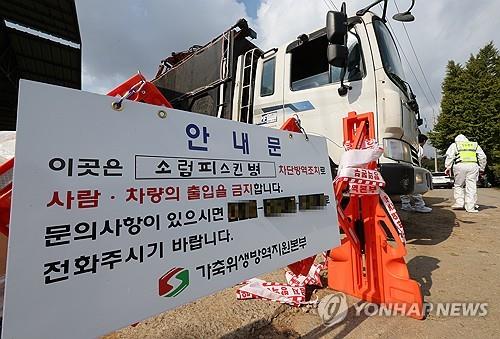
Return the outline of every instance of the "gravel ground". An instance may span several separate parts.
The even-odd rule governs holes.
[[[500,330],[500,288],[498,282],[500,275],[500,226],[498,222],[500,218],[500,189],[479,189],[480,214],[472,214],[451,210],[452,190],[433,190],[423,197],[434,210],[431,214],[400,213],[405,225],[408,242],[408,254],[406,258],[411,277],[420,283],[425,301],[430,303],[447,302],[476,302],[487,303],[488,314],[483,317],[443,317],[432,313],[423,321],[404,317],[356,316],[354,304],[359,303],[359,299],[348,297],[348,316],[340,323],[331,327],[324,326],[315,309],[295,308],[261,300],[237,301],[235,295],[235,288],[230,288],[142,322],[135,327],[128,327],[104,337],[108,339],[129,338],[269,338],[316,338],[320,337],[331,338],[374,338],[385,337],[414,338],[498,337]],[[284,270],[280,270],[261,277],[269,281],[284,281]],[[334,292],[327,287],[313,292],[320,298]]]

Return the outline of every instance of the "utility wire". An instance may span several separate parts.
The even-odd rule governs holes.
[[[417,84],[425,98],[427,102],[431,108],[433,112],[434,115],[435,113],[434,107],[431,103],[427,95],[425,90],[423,88],[415,73],[408,58],[404,52],[404,50],[396,35],[394,30],[391,25],[389,21],[387,21],[394,37],[405,60]]]
[[[426,76],[424,71],[419,60],[418,55],[417,55],[410,37],[405,24],[406,23],[402,22],[403,27],[409,42],[412,50],[415,57],[420,70],[422,74],[428,89],[435,102],[436,106],[438,106],[438,103],[433,93]],[[394,3],[398,12],[400,12],[400,11],[397,4],[395,0],[394,1]]]
[[[329,1],[335,9],[337,11],[339,11],[337,7],[333,1],[334,0],[329,0]]]
[[[331,9],[328,2],[326,1],[328,0],[323,0],[324,3],[327,8],[327,10],[330,10]]]
[[[427,102],[431,108],[433,112],[433,114],[435,114],[433,105],[431,103],[426,93],[416,75],[407,57],[401,44],[398,39],[394,29],[393,29],[391,24],[389,20],[387,20],[388,25],[391,32],[399,48],[399,50],[403,56],[417,84],[425,98]],[[379,7],[383,10],[383,8],[379,3]]]
[[[331,0],[323,0],[323,1],[325,4],[328,10],[336,9],[334,10],[338,11],[338,9],[334,2]]]

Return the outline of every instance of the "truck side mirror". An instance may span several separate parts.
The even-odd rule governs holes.
[[[347,16],[345,12],[329,11],[326,18],[326,32],[329,43],[327,51],[327,57],[330,65],[338,67],[345,67],[347,62],[348,50],[346,46],[347,35],[348,29]]]
[[[329,64],[336,67],[342,68],[346,66],[348,55],[348,49],[347,47],[343,45],[333,44],[329,44],[327,48],[327,56]]]
[[[347,27],[348,25],[347,20],[347,16],[345,13],[334,11],[330,11],[327,13],[326,24],[326,29],[327,37],[328,41],[332,44],[337,44],[341,45],[345,44],[345,40],[347,35]]]
[[[327,49],[327,60],[330,65],[341,68],[340,83],[340,87],[338,90],[339,95],[342,96],[346,95],[351,86],[346,86],[344,83],[344,78],[346,73],[348,58],[347,38],[348,30],[348,23],[346,11],[346,5],[344,1],[341,6],[341,11],[328,11],[326,19],[326,31],[327,39],[329,43]]]

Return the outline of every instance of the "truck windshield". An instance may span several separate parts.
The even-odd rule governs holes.
[[[382,62],[385,70],[393,82],[401,88],[406,95],[407,92],[407,88],[404,82],[404,74],[400,56],[393,39],[392,36],[387,27],[381,20],[374,20],[373,24],[381,55]]]

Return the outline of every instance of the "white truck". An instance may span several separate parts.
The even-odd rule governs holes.
[[[326,27],[309,34],[302,34],[297,39],[278,47],[263,52],[246,38],[255,38],[256,34],[243,18],[234,26],[204,46],[195,46],[184,52],[174,54],[161,62],[156,78],[152,81],[176,108],[243,122],[276,128],[293,115],[299,118],[302,126],[307,133],[326,137],[333,174],[343,151],[343,139],[342,120],[351,110],[360,113],[372,111],[375,115],[376,137],[385,150],[380,162],[380,170],[386,182],[386,191],[390,194],[423,193],[432,187],[430,172],[419,166],[417,138],[421,122],[418,105],[409,84],[405,81],[400,56],[393,38],[386,24],[387,0],[378,0],[356,13],[354,17],[346,18],[344,3],[341,12],[328,11]],[[394,18],[401,21],[410,21],[414,19],[410,12],[411,7],[404,13],[397,13]],[[372,7],[383,1],[383,15],[379,17],[370,11]]]

